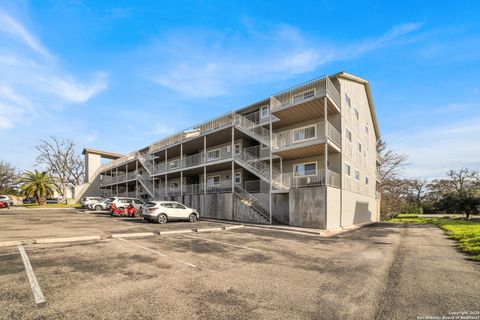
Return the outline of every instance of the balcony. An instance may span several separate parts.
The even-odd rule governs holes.
[[[202,152],[192,155],[187,156],[182,158],[178,158],[173,160],[167,161],[167,163],[160,163],[154,166],[154,174],[156,175],[192,167],[206,163],[210,163],[223,160],[232,158],[232,153],[231,146],[224,146],[217,149],[207,151],[207,156],[205,160],[205,154]]]
[[[105,186],[108,185],[121,183],[129,181],[136,180],[139,173],[138,171],[133,171],[131,172],[125,173],[114,176],[103,176],[101,182],[101,186]]]
[[[273,96],[271,98],[270,104],[272,113],[280,110],[288,108],[288,107],[303,104],[315,100],[322,97],[329,97],[334,103],[333,107],[339,112],[341,107],[341,101],[339,92],[328,77],[325,77],[320,79],[311,81],[303,85],[284,91]],[[318,109],[323,105],[319,104],[314,106]],[[323,111],[323,108],[319,109]]]
[[[329,141],[333,142],[334,148],[336,151],[340,151],[341,141],[341,133],[328,122],[327,123],[327,133],[325,137],[325,122],[322,122],[314,124],[301,128],[295,128],[290,130],[274,133],[272,136],[272,152],[281,154],[282,157],[291,158],[289,157],[307,156],[311,153],[316,153],[323,152],[317,146],[325,142]],[[299,151],[294,151],[301,148],[305,148],[304,152],[308,153],[304,155]]]
[[[327,169],[327,175],[325,175],[325,170],[320,170],[306,171],[302,173],[291,173],[283,174],[282,179],[292,188],[297,188],[315,186],[329,186],[339,188],[340,186],[340,175],[333,171]]]
[[[203,183],[199,184],[191,184],[183,185],[181,189],[180,185],[178,188],[168,188],[167,196],[192,195],[202,194],[227,193],[232,192],[232,184],[231,180],[225,180],[218,183],[212,184],[207,184],[205,188]],[[155,189],[162,192],[155,195],[162,196],[165,194],[165,188]]]
[[[175,145],[179,143],[199,137],[211,132],[233,125],[234,113],[230,112],[221,116],[207,121],[203,123],[187,129],[156,142],[149,146],[149,152],[154,153],[162,149]]]

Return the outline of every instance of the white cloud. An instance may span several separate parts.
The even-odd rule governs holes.
[[[11,17],[4,13],[0,11],[0,30],[9,35],[15,38],[16,41],[21,41],[35,51],[45,57],[50,58],[52,57],[48,51],[33,35],[28,32],[23,25]]]
[[[75,77],[64,71],[57,58],[20,22],[4,12],[0,12],[0,40],[2,44],[0,51],[0,108],[7,113],[8,122],[2,119],[3,124],[0,129],[12,129],[16,124],[28,122],[27,118],[48,113],[48,110],[60,110],[65,103],[83,103],[107,88],[107,74],[100,72],[96,73],[91,81],[87,82],[79,81]]]
[[[285,25],[257,25],[250,20],[244,18],[243,25],[251,38],[245,41],[242,35],[186,30],[182,30],[165,35],[149,48],[142,48],[142,59],[151,61],[148,70],[144,71],[148,78],[164,87],[178,92],[187,97],[213,97],[227,94],[234,88],[242,85],[288,78],[295,75],[312,71],[325,64],[336,61],[352,59],[366,52],[402,43],[409,34],[421,28],[422,23],[407,23],[396,26],[377,38],[363,40],[353,44],[339,45],[321,42],[317,39],[310,39],[294,27]]]
[[[392,148],[405,153],[409,154],[409,164],[405,173],[407,177],[430,178],[438,178],[444,176],[447,171],[451,169],[457,169],[463,167],[468,167],[474,169],[480,169],[480,125],[480,118],[474,118],[449,124],[444,124],[430,127],[417,131],[402,131],[386,135],[385,138]]]

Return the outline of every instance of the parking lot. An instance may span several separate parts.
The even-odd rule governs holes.
[[[145,223],[137,218],[112,218],[105,214],[81,213],[75,210],[27,211],[2,210],[0,214],[0,242],[26,240],[24,245],[0,247],[0,319],[54,319],[58,318],[79,319],[99,318],[108,319],[398,319],[415,319],[419,316],[441,316],[458,311],[472,311],[480,309],[478,301],[480,266],[455,249],[454,242],[446,238],[441,230],[431,226],[410,227],[395,225],[379,224],[329,238],[311,235],[248,227],[219,231],[228,224],[213,222],[174,222],[163,225]],[[32,244],[34,239],[154,232],[161,235],[139,238],[125,237],[66,243]],[[45,302],[37,306],[21,253],[23,247]],[[200,230],[217,228],[213,231],[166,234],[161,232],[192,228]]]

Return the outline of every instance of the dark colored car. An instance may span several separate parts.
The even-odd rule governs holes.
[[[36,203],[36,199],[31,197],[29,198],[24,198],[22,201],[23,204],[32,204]]]
[[[46,203],[49,204],[56,204],[60,202],[60,199],[58,198],[46,198]]]

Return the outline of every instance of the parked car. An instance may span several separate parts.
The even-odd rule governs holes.
[[[28,198],[24,198],[22,201],[23,204],[33,204],[37,202],[35,198],[31,197],[26,197]]]
[[[10,207],[8,202],[4,201],[0,201],[0,209],[5,208],[9,209]]]
[[[90,206],[88,205],[94,204],[103,200],[103,198],[101,197],[82,197],[80,201],[81,207],[83,208],[87,208]]]
[[[46,199],[46,203],[49,204],[56,204],[60,202],[62,200],[58,198],[48,197]]]
[[[137,198],[123,197],[113,197],[108,199],[107,198],[107,202],[106,207],[109,211],[112,204],[113,203],[115,203],[116,207],[121,210],[127,208],[130,204],[134,207],[139,211],[142,212],[142,210],[145,204],[144,201]]]
[[[10,196],[6,195],[0,195],[0,201],[2,201],[8,203],[9,206],[13,206],[14,202],[12,198]]]
[[[170,220],[187,220],[191,222],[195,222],[199,217],[199,213],[194,209],[186,206],[178,202],[168,201],[150,201],[144,208],[143,213],[143,217],[145,221],[152,222],[165,223]]]
[[[102,200],[98,202],[94,202],[87,205],[88,210],[103,211],[107,210],[107,205],[111,204],[111,202],[107,204],[107,202],[110,200],[108,199],[102,199]]]

